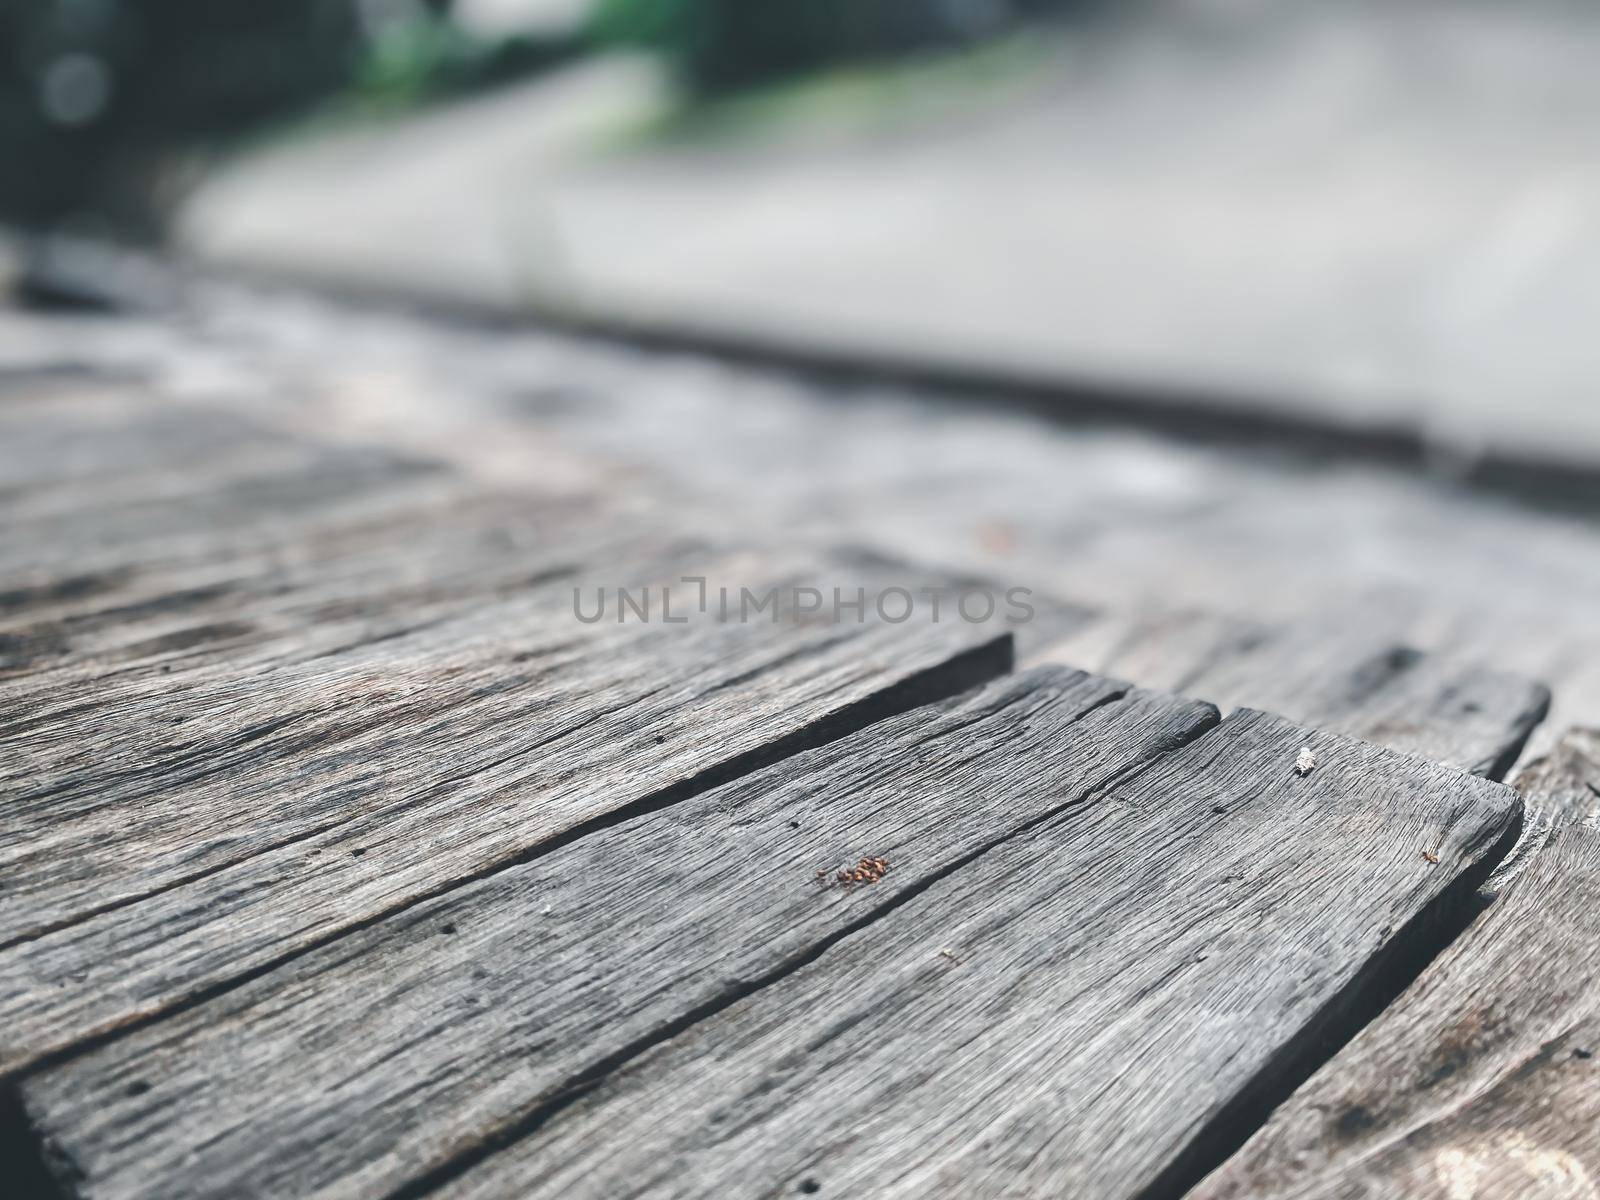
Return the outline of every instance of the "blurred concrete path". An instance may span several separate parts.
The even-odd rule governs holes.
[[[1452,455],[1494,451],[1600,465],[1600,340],[1591,331],[1600,306],[1600,13],[1577,6],[1410,3],[1275,7],[1041,37],[1024,78],[890,120],[773,121],[741,136],[659,142],[625,138],[670,103],[660,78],[640,62],[594,61],[552,78],[383,126],[336,132],[246,158],[202,188],[180,222],[181,243],[200,256],[511,305],[525,303],[923,361],[1222,392],[1248,404],[1347,425],[1419,428]]]

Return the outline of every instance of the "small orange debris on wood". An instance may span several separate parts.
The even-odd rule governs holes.
[[[876,883],[890,871],[890,860],[869,855],[855,866],[842,869],[834,877],[840,885],[851,888],[859,883]]]

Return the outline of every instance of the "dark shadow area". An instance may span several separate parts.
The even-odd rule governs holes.
[[[15,1085],[0,1085],[0,1166],[7,1178],[7,1193],[15,1200],[69,1200],[74,1193],[49,1170],[44,1141],[29,1119]]]

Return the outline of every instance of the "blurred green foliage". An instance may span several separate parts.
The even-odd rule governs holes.
[[[432,97],[462,93],[508,81],[565,60],[584,48],[579,37],[510,36],[488,41],[472,36],[442,14],[401,22],[379,31],[370,41],[353,74],[352,89],[359,98],[384,105],[405,106]]]
[[[879,58],[836,64],[713,95],[685,91],[638,123],[616,127],[611,147],[623,153],[667,143],[707,145],[758,141],[773,146],[851,138],[972,114],[1038,87],[1048,76],[1053,40],[1020,30],[978,44],[887,60]]]
[[[591,20],[592,35],[599,43],[650,46],[670,55],[690,85],[701,92],[721,92],[836,62],[969,42],[990,36],[1018,18],[1043,10],[1079,7],[1073,0],[597,0]]]

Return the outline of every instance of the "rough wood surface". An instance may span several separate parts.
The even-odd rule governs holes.
[[[1535,835],[1520,869],[1483,914],[1400,997],[1285,1103],[1257,1135],[1194,1194],[1200,1200],[1319,1198],[1330,1200],[1591,1200],[1600,1194],[1600,733],[1573,730],[1552,753],[1518,775]]]
[[[248,415],[122,389],[0,407],[0,487],[10,504],[0,538],[0,793],[7,819],[0,855],[0,1071],[14,1069],[192,996],[630,806],[667,802],[936,694],[948,694],[1005,669],[1009,653],[1000,627],[954,622],[814,622],[662,621],[658,587],[653,623],[576,620],[573,589],[661,584],[695,572],[734,588],[883,583],[806,555],[714,548],[665,522],[535,481],[515,489],[491,486],[441,461],[277,430]]]
[[[1017,829],[1068,807],[1198,735],[1215,721],[1215,710],[1056,667],[998,682],[958,702],[912,712],[639,820],[614,825],[336,941],[232,992],[26,1081],[25,1103],[84,1196],[377,1195],[509,1131],[589,1071],[784,972]],[[887,873],[878,881],[843,887],[833,877],[866,857],[887,859]]]
[[[723,625],[700,619],[692,627],[578,622],[571,599],[581,572],[630,579],[643,568],[669,572],[670,541],[648,552],[636,542],[633,559],[608,566],[598,550],[577,563],[561,561],[570,544],[520,556],[521,570],[463,582],[442,569],[432,580],[433,598],[420,597],[386,568],[370,579],[340,570],[285,571],[195,602],[180,632],[153,637],[141,630],[134,645],[114,652],[98,644],[83,664],[0,685],[5,710],[0,725],[9,752],[0,774],[12,824],[3,855],[11,884],[0,898],[0,926],[7,941],[30,936],[112,904],[125,902],[328,824],[383,807],[387,797],[492,761],[557,729],[564,718],[684,685],[698,675],[756,682],[761,664],[811,652],[843,658],[850,643],[942,637],[955,652],[972,646],[968,629],[911,633],[874,626]],[[710,564],[762,585],[786,577],[779,564],[754,557],[710,556]],[[441,566],[418,529],[408,561],[421,570]],[[651,654],[662,660],[659,679],[637,674]],[[317,799],[343,786],[354,790],[331,805]],[[707,566],[707,556],[678,558],[679,567]],[[431,756],[432,765],[416,766],[406,754]]]
[[[750,625],[630,626],[632,635],[580,634],[563,597],[542,612],[527,599],[483,606],[455,627],[365,645],[336,666],[311,664],[173,693],[108,697],[88,742],[76,723],[54,738],[31,730],[27,742],[71,757],[62,777],[7,791],[20,834],[8,842],[7,930],[43,929],[0,950],[0,1062],[10,1069],[256,969],[367,919],[448,887],[595,820],[642,804],[668,802],[933,695],[947,694],[1006,668],[1006,639],[975,627]],[[175,718],[197,731],[169,742]]]
[[[48,571],[77,576],[135,563],[149,573],[200,556],[233,555],[288,543],[328,525],[420,507],[463,490],[444,462],[375,446],[342,445],[286,435],[243,416],[195,405],[152,402],[132,391],[118,396],[65,401],[48,409],[34,404],[0,409],[0,484],[8,493],[8,520],[0,534],[0,569],[25,585]]]
[[[443,1189],[446,1197],[787,1195],[1176,1197],[1229,1126],[1303,1063],[1389,956],[1406,953],[1417,927],[1451,895],[1470,888],[1515,831],[1520,806],[1508,788],[1245,710],[1145,772],[987,852],[792,973],[645,1054]],[[1301,746],[1318,757],[1309,775],[1294,769]]]
[[[278,657],[315,658],[347,643],[381,637],[452,610],[621,559],[619,541],[638,554],[656,537],[658,557],[693,540],[637,520],[625,522],[591,498],[485,488],[433,460],[291,436],[235,413],[149,400],[136,394],[64,403],[37,413],[0,409],[0,487],[8,497],[7,520],[0,533],[0,676],[10,708],[36,711],[76,689],[103,692],[143,666],[182,672],[212,652],[238,667]]]
[[[1240,705],[1271,711],[1303,724],[1337,731],[1495,779],[1502,779],[1549,708],[1550,694],[1543,684],[1444,654],[1424,654],[1394,640],[1368,612],[1345,613],[1338,619],[1307,619],[1278,625],[1204,613],[1145,611],[1091,622],[1034,658],[1046,661],[1068,661],[1155,687],[1208,698],[1226,711]]]

